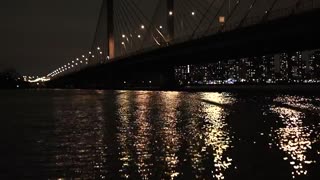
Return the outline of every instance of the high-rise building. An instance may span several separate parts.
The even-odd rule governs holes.
[[[235,82],[239,81],[240,80],[239,69],[239,62],[236,60],[229,60],[226,62],[225,69],[226,69],[225,73],[225,77],[226,79],[224,80],[231,80]]]
[[[287,53],[281,53],[280,56],[280,60],[279,58],[280,62],[280,76],[278,80],[281,82],[289,82],[291,77],[290,74],[291,70],[290,65],[289,61],[290,63],[289,57]]]
[[[259,68],[261,73],[261,77],[260,77],[262,82],[273,83],[275,82],[275,62],[274,55],[270,55],[266,56],[262,56],[262,62]]]
[[[219,61],[217,62],[212,64],[211,67],[211,78],[213,82],[214,80],[214,84],[221,84],[225,79],[225,63],[223,61]]]
[[[290,67],[289,71],[291,79],[291,81],[296,82],[302,82],[306,77],[306,71],[307,69],[306,62],[302,57],[302,52],[299,51],[291,54],[290,53],[289,67]]]
[[[217,62],[208,64],[205,72],[205,76],[206,84],[222,84],[225,79],[225,75],[227,70],[225,65],[227,63],[220,61]]]
[[[208,69],[206,65],[190,65],[189,69],[190,73],[190,80],[191,84],[207,84],[208,75],[209,73],[208,74]]]
[[[314,51],[310,56],[309,63],[309,72],[310,70],[311,79],[316,80],[320,80],[320,50],[316,50],[318,51]]]
[[[180,84],[178,85],[185,85],[189,83],[190,81],[190,65],[182,65],[180,66],[176,66],[175,69],[175,77],[176,81]]]
[[[247,63],[247,69],[248,67],[247,72],[248,74],[247,75],[248,79],[246,79],[250,82],[255,83],[259,83],[260,81],[261,73],[259,69],[259,64],[261,63],[259,58],[255,57],[250,57],[252,58],[248,58]]]
[[[248,62],[248,58],[241,58],[239,61],[239,78],[240,82],[247,82],[249,80],[248,71],[248,67],[250,63]]]

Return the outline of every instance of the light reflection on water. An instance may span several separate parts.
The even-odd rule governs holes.
[[[199,98],[212,102],[223,104],[230,104],[231,100],[226,98],[224,95],[217,93],[207,93],[196,95],[195,100],[191,100],[192,104],[188,103],[189,99],[182,99],[183,94],[176,92],[163,92],[155,93],[154,92],[130,92],[121,94],[117,97],[119,120],[119,128],[118,139],[120,143],[122,167],[120,170],[123,178],[131,178],[130,169],[136,164],[140,179],[149,179],[155,176],[151,173],[159,173],[152,170],[156,168],[161,169],[164,173],[159,177],[174,179],[184,175],[179,170],[179,164],[183,163],[186,159],[179,156],[183,142],[189,142],[186,154],[191,157],[192,168],[199,174],[194,177],[201,177],[201,172],[206,168],[202,163],[206,158],[207,148],[211,149],[213,153],[209,156],[214,156],[212,164],[215,170],[210,174],[217,179],[224,179],[223,173],[231,164],[232,160],[230,157],[226,157],[224,153],[230,146],[231,140],[228,133],[228,128],[224,118],[227,114],[222,107],[202,102]],[[177,126],[180,120],[182,111],[179,107],[182,103],[186,104],[187,101],[188,107],[187,112],[192,112],[190,121],[188,123],[188,132],[185,132]],[[195,126],[199,126],[199,130],[194,131]],[[161,117],[153,118],[154,114]],[[129,101],[133,96],[134,102]],[[191,141],[196,137],[197,141]],[[192,137],[183,136],[188,134]],[[195,123],[200,123],[193,125],[189,123]],[[150,107],[151,103],[155,106]],[[157,164],[153,162],[153,158]]]
[[[17,141],[24,148],[16,149],[12,152],[14,158],[8,156],[5,166],[10,167],[8,172],[11,178],[0,179],[56,179],[60,178],[71,179],[215,179],[268,179],[272,177],[281,179],[298,178],[318,179],[320,144],[319,97],[285,96],[256,96],[252,98],[245,95],[221,93],[204,93],[137,91],[44,91],[37,94],[38,101],[34,101],[34,94],[26,93],[18,98],[11,94],[2,96],[1,107],[12,107],[22,110],[18,113],[9,109],[2,112],[2,119],[10,118],[14,120],[15,124],[10,126],[6,125],[1,127],[16,127],[8,131],[2,128],[0,137],[7,137],[14,145]],[[23,129],[23,136],[9,136],[8,132],[15,132],[16,128]],[[41,116],[29,115],[35,105],[39,110]],[[268,155],[267,162],[259,162],[259,155]],[[258,159],[250,158],[251,154]],[[260,107],[268,107],[267,110]]]
[[[54,101],[60,103],[62,100],[70,101],[70,106],[64,106],[61,108],[59,104],[56,104],[55,118],[57,119],[55,132],[58,145],[55,157],[55,163],[59,171],[61,171],[63,176],[67,177],[90,178],[105,178],[103,174],[105,173],[104,163],[106,162],[105,154],[105,150],[107,147],[104,143],[105,120],[104,117],[104,109],[98,96],[84,95],[79,96],[75,96],[69,99],[58,98]],[[67,173],[63,172],[67,170]]]
[[[228,114],[223,106],[224,105],[232,103],[232,99],[226,98],[223,94],[217,93],[203,93],[203,99],[216,103],[221,104],[221,106],[214,105],[206,103],[204,105],[203,112],[207,113],[206,114],[205,121],[205,125],[203,128],[203,132],[206,148],[212,148],[213,152],[214,162],[214,166],[215,172],[211,172],[216,179],[225,179],[224,174],[225,170],[231,166],[232,162],[232,158],[225,155],[225,152],[230,148],[231,140],[228,130],[228,126],[225,120],[225,118]]]
[[[135,132],[133,135],[133,146],[135,149],[136,162],[135,162],[138,168],[138,172],[140,175],[142,179],[149,179],[149,178],[151,174],[151,169],[153,165],[151,161],[150,162],[151,154],[151,140],[150,142],[151,136],[151,126],[150,121],[152,120],[148,117],[150,109],[149,103],[150,97],[150,92],[136,92],[135,99],[134,97],[134,102],[136,106],[136,109],[134,113],[133,112],[134,117],[133,121]]]
[[[306,109],[311,110],[316,110],[320,107],[313,107],[310,103],[311,100],[307,98],[300,98],[292,96],[286,96],[284,97],[277,97],[274,101],[283,103],[283,104],[292,106],[292,109],[285,107],[271,107],[271,109],[274,113],[278,114],[281,120],[284,127],[279,128],[274,130],[276,134],[275,140],[278,147],[288,155],[282,158],[289,163],[292,167],[292,177],[293,179],[299,176],[307,175],[308,171],[308,165],[316,163],[316,160],[313,160],[308,157],[308,151],[312,150],[312,145],[319,142],[319,138],[312,138],[312,134],[314,130],[315,125],[309,126],[305,125],[303,121],[305,118],[305,113],[295,110],[296,108],[304,110]]]
[[[130,107],[131,109],[130,102],[130,94],[128,93],[122,93],[118,95],[116,104],[117,103],[118,105],[117,114],[119,114],[119,123],[118,127],[117,140],[119,141],[120,155],[120,160],[122,163],[121,169],[119,170],[122,178],[129,178],[129,163],[130,163],[132,159],[132,155],[129,149],[130,148],[128,144],[126,143],[131,143],[130,139],[129,139],[132,135],[132,130],[130,126]]]
[[[162,120],[162,125],[159,131],[160,136],[163,144],[164,158],[166,166],[165,174],[173,179],[181,174],[177,170],[177,165],[180,160],[178,157],[177,152],[179,151],[181,142],[181,136],[177,128],[177,120],[178,120],[177,116],[179,112],[177,108],[180,102],[180,98],[179,97],[180,93],[176,92],[161,92],[160,96],[162,103],[161,102],[160,114],[163,114]]]

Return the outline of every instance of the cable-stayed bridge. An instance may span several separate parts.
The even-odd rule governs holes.
[[[52,79],[51,85],[59,87],[103,88],[108,87],[120,87],[129,82],[141,81],[159,86],[174,86],[174,66],[183,64],[212,62],[230,58],[238,58],[287,51],[305,50],[319,48],[320,30],[317,24],[320,17],[320,0],[193,0],[154,0],[154,6],[149,8],[144,7],[139,0],[104,0],[101,6],[99,18],[94,39],[90,49],[73,60],[62,65],[48,74],[48,78]]]

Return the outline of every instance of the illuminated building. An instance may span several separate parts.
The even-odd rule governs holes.
[[[245,82],[249,79],[248,75],[247,71],[248,73],[248,67],[249,61],[248,63],[248,58],[241,58],[239,61],[239,76],[240,82]]]
[[[291,71],[289,67],[289,57],[287,53],[283,53],[281,54],[280,55],[280,75],[279,80],[283,82],[288,82],[289,80],[290,75],[290,71]]]
[[[259,65],[260,63],[259,58],[255,57],[250,57],[252,58],[248,58],[246,62],[247,70],[247,81],[250,82],[256,83],[260,82],[260,76]]]
[[[272,83],[276,82],[275,81],[275,59],[273,55],[268,55],[270,56],[262,56],[262,62],[260,66],[261,76],[262,77],[260,77],[263,82]]]
[[[208,69],[206,65],[190,65],[190,79],[192,84],[207,84],[208,75],[208,71],[207,71]]]
[[[235,81],[238,81],[240,79],[239,72],[239,62],[235,60],[228,60],[226,66],[226,76],[224,76],[228,79],[231,79]]]
[[[175,72],[175,76],[180,85],[188,84],[189,85],[204,85],[223,84],[246,83],[254,84],[257,83],[265,83],[269,84],[278,83],[314,83],[320,81],[320,51],[314,51],[311,55],[310,52],[305,52],[297,51],[299,52],[285,53],[255,57],[244,58],[218,61],[209,64],[195,65],[185,65],[176,67]]]
[[[183,65],[175,67],[175,78],[179,84],[179,85],[183,85],[191,83],[190,82],[189,78],[190,76],[190,65]]]
[[[300,52],[296,52],[290,55],[289,68],[290,66],[289,71],[291,79],[290,79],[292,83],[292,79],[295,82],[299,82],[303,80],[305,78],[306,72],[306,60],[305,62],[302,58],[302,53]]]
[[[222,84],[225,79],[225,63],[222,61],[217,61],[219,62],[210,64],[209,75],[210,73],[210,81],[211,83],[209,84]]]
[[[224,62],[220,61],[218,61],[218,63],[216,65],[215,72],[216,70],[216,75],[215,79],[218,80],[223,80],[225,79],[224,74],[225,69],[224,68]]]
[[[309,64],[309,70],[311,78],[311,79],[315,80],[319,80],[320,78],[320,52],[319,50],[314,52],[310,55]]]

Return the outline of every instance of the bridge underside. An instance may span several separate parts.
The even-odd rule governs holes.
[[[320,26],[317,25],[320,18],[320,9],[314,11],[269,22],[228,32],[223,32],[207,37],[161,48],[151,51],[124,58],[115,59],[108,63],[82,70],[82,71],[64,76],[52,81],[49,85],[56,87],[91,88],[121,88],[124,86],[150,86],[169,87],[174,85],[174,66],[177,65],[203,63],[207,63],[236,58],[248,57],[271,54],[315,49],[320,48]]]

